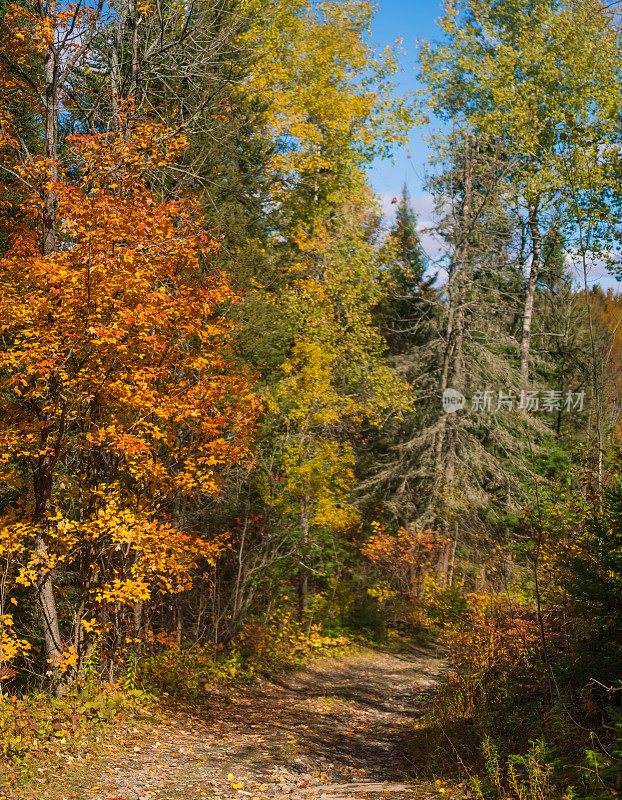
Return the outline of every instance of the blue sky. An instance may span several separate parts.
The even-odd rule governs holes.
[[[395,78],[397,92],[404,94],[415,91],[419,86],[416,77],[418,69],[417,61],[418,43],[422,40],[437,40],[442,33],[436,22],[443,14],[443,0],[412,0],[410,4],[391,0],[379,0],[378,8],[372,26],[372,42],[380,50],[401,38],[406,55],[401,57],[403,69]],[[393,159],[377,160],[371,167],[369,173],[372,186],[381,199],[387,217],[391,219],[396,208],[390,200],[400,193],[404,182],[408,184],[414,208],[418,215],[420,228],[424,230],[434,223],[432,199],[423,191],[423,182],[427,159],[426,134],[432,131],[432,125],[425,129],[415,126],[411,131],[408,146],[396,147]],[[439,244],[422,232],[422,242],[431,255],[439,255]]]
[[[403,46],[407,54],[403,59],[403,70],[395,79],[400,91],[405,93],[417,88],[416,74],[417,70],[417,41],[422,39],[429,40],[439,39],[441,32],[436,23],[442,14],[442,4],[440,0],[401,2],[397,0],[379,0],[379,6],[372,27],[372,36],[374,45],[380,48],[393,43],[399,38],[403,38]],[[409,185],[414,196],[420,194],[423,170],[426,160],[426,145],[424,139],[425,131],[415,128],[411,134],[409,147],[410,159],[405,148],[396,149],[393,165],[387,160],[377,161],[370,170],[371,184],[379,195],[395,194],[400,191],[405,179]]]
[[[440,0],[411,0],[407,3],[396,0],[377,0],[378,7],[372,26],[372,42],[379,50],[401,38],[407,55],[402,57],[403,70],[395,79],[398,90],[403,93],[418,89],[417,66],[418,40],[439,40],[443,34],[437,23],[443,13],[444,3]],[[408,147],[396,148],[393,160],[378,160],[371,166],[369,174],[372,186],[381,199],[383,207],[390,218],[395,208],[390,199],[399,194],[405,180],[409,186],[413,207],[419,217],[419,227],[424,230],[434,222],[432,200],[423,190],[423,177],[427,160],[426,134],[433,130],[431,126],[426,129],[416,127],[412,130]],[[599,283],[605,288],[610,286],[620,288],[620,284],[601,267],[595,266],[589,278],[589,283]],[[431,256],[438,256],[443,248],[424,232],[421,240]]]

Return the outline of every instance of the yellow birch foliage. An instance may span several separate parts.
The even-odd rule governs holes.
[[[395,97],[392,78],[399,69],[395,49],[388,48],[377,54],[368,40],[374,7],[364,0],[312,3],[307,0],[298,0],[285,4],[280,0],[273,0],[255,11],[256,22],[247,33],[248,42],[258,53],[256,65],[248,81],[248,89],[266,100],[267,134],[275,147],[269,166],[275,198],[281,200],[294,189],[299,178],[325,170],[342,174],[350,168],[366,163],[376,155],[387,155],[392,143],[405,142],[412,120],[408,105],[403,99]]]

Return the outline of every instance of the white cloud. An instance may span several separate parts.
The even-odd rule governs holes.
[[[447,246],[440,236],[435,233],[435,229],[438,223],[433,196],[427,193],[421,193],[411,198],[411,206],[417,217],[417,229],[420,235],[422,246],[432,262],[431,272],[438,271],[439,275],[438,281],[441,285],[448,278],[444,267],[438,266],[447,252]],[[622,281],[618,281],[606,268],[604,261],[595,259],[589,262],[587,280],[589,286],[599,285],[605,290],[609,288],[622,289]],[[389,228],[394,222],[396,210],[400,197],[400,193],[385,193],[379,195],[380,205],[386,219],[386,224]],[[583,268],[581,260],[576,253],[567,253],[567,263],[578,288],[583,288]]]
[[[607,269],[604,260],[596,258],[589,258],[587,264],[587,283],[590,288],[595,285],[599,285],[605,290],[609,288],[620,289],[621,283]],[[570,251],[566,253],[566,262],[573,278],[579,289],[583,288],[584,284],[583,263],[581,257],[575,252]]]

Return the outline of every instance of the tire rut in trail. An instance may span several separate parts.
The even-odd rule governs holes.
[[[349,800],[356,797],[401,799],[430,796],[433,788],[428,784],[411,784],[408,780],[408,746],[412,721],[421,702],[416,698],[432,687],[443,663],[433,652],[415,651],[393,654],[368,651],[340,660],[328,660],[278,681],[266,681],[227,700],[218,701],[207,713],[171,714],[166,723],[155,725],[143,736],[135,729],[135,738],[111,749],[97,783],[82,786],[82,794],[71,795],[86,800],[191,800],[205,797],[223,800],[250,798],[289,798],[293,800]]]

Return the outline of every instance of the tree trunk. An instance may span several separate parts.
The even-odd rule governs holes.
[[[298,592],[298,613],[299,621],[302,623],[308,610],[308,573],[304,570],[299,571]]]
[[[447,585],[450,589],[453,585],[454,574],[455,568],[455,559],[458,537],[458,522],[456,522],[455,527],[455,534],[453,542],[451,551],[451,555],[448,574],[447,579]]]
[[[49,516],[51,512],[52,478],[54,465],[52,456],[46,453],[32,476],[35,500],[34,522],[39,527],[35,543],[37,558],[37,569],[36,590],[45,645],[46,655],[50,670],[54,671],[61,657],[62,646],[50,564],[48,545]],[[56,196],[53,185],[58,179],[57,160],[58,100],[58,59],[53,46],[47,46],[44,55],[45,97],[45,134],[43,154],[48,161],[48,185],[45,190],[42,202],[42,231],[41,250],[43,255],[49,255],[57,250],[56,226]],[[50,19],[55,16],[56,5],[54,0],[50,0],[47,6],[47,14]],[[47,433],[42,438],[42,447],[46,447]]]
[[[539,221],[538,206],[537,202],[529,206],[529,215],[528,224],[530,229],[532,245],[532,258],[529,277],[525,297],[522,332],[520,351],[520,362],[521,378],[524,385],[529,383],[529,363],[531,332],[536,285],[539,274],[542,248]]]
[[[183,639],[183,607],[181,602],[181,598],[177,597],[176,600],[175,617],[176,615],[176,634],[175,634],[177,649],[181,648],[182,643]]]
[[[140,599],[134,603],[133,610],[133,618],[134,638],[141,640],[134,644],[140,653],[143,647],[143,619],[144,601]]]
[[[464,324],[466,295],[466,283],[470,260],[470,241],[472,218],[472,183],[473,179],[472,140],[469,133],[465,138],[464,149],[463,180],[463,195],[455,232],[456,248],[453,274],[450,278],[449,287],[450,304],[447,329],[448,343],[445,352],[441,376],[441,394],[447,387],[462,391],[464,387],[464,368],[463,359]],[[437,481],[442,477],[445,488],[453,483],[455,473],[456,427],[455,414],[443,413],[439,426],[435,447],[435,470]],[[445,453],[445,462],[443,470],[443,449]]]
[[[45,645],[45,651],[50,671],[54,671],[61,657],[62,649],[60,630],[52,580],[52,575],[47,541],[51,509],[52,467],[50,463],[50,455],[46,455],[33,476],[35,499],[34,522],[38,528],[35,544],[35,551],[37,558],[36,594]]]
[[[57,665],[61,657],[61,638],[53,588],[51,572],[49,568],[49,555],[44,535],[41,533],[37,536],[35,545],[38,558],[36,590],[39,604],[41,621],[43,629],[47,660],[52,671]]]
[[[443,548],[443,552],[439,561],[441,566],[440,571],[439,577],[442,581],[444,587],[447,587],[448,583],[448,579],[450,556],[451,548],[451,544],[448,540]]]
[[[461,392],[464,388],[463,363],[464,310],[465,295],[464,288],[464,271],[465,263],[462,264],[457,285],[456,298],[457,306],[455,316],[454,339],[452,373],[452,388]],[[446,452],[444,476],[445,487],[449,487],[454,483],[457,437],[456,413],[446,415],[447,419],[445,432],[446,442]]]
[[[58,71],[59,67],[57,55],[53,47],[47,46],[44,55],[45,97],[45,135],[43,153],[44,158],[48,161],[49,181],[43,196],[42,211],[42,255],[49,255],[57,250],[56,223],[56,214],[57,198],[53,185],[58,179],[57,155],[59,106],[58,99]],[[49,0],[48,5],[48,15],[51,19],[55,13],[55,0]]]
[[[301,562],[301,567],[299,571],[298,582],[298,611],[299,621],[303,623],[308,607],[308,571]],[[308,499],[306,498],[300,502],[301,518],[301,524],[303,536],[302,541],[305,559],[306,558],[309,541],[309,522]]]
[[[486,584],[486,564],[481,564],[478,571],[476,578],[476,592],[480,593],[484,593]]]

